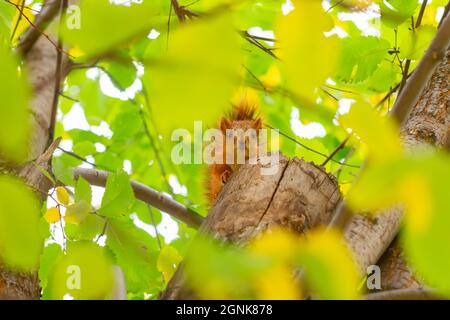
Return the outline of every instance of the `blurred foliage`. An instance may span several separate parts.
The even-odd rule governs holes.
[[[28,123],[28,111],[27,107],[29,98],[29,89],[26,82],[26,77],[24,73],[18,71],[19,66],[19,62],[16,56],[12,53],[8,47],[2,45],[0,48],[0,83],[3,83],[0,87],[0,94],[3,98],[0,104],[0,154],[2,158],[11,160],[17,162],[23,161],[27,153],[27,146],[28,136],[30,129]]]
[[[246,248],[226,247],[208,238],[200,237],[193,243],[187,256],[185,268],[190,285],[202,298],[223,299],[243,298],[258,299],[299,299],[305,296],[301,286],[306,286],[310,292],[320,298],[327,299],[355,299],[359,298],[358,291],[359,277],[354,261],[345,245],[341,234],[336,231],[314,230],[305,237],[300,237],[283,229],[275,229],[254,239]]]
[[[194,14],[181,24],[169,0],[145,0],[141,3],[103,0],[81,0],[81,29],[69,28],[73,13],[68,13],[62,23],[61,38],[76,64],[62,85],[55,133],[63,139],[52,160],[53,184],[48,200],[41,207],[33,192],[20,181],[6,174],[6,164],[35,160],[26,158],[29,133],[34,130],[28,126],[30,91],[23,63],[13,49],[43,4],[41,0],[27,1],[23,11],[25,19],[13,4],[20,5],[20,0],[0,1],[0,156],[0,258],[7,267],[22,271],[38,270],[44,298],[106,299],[113,285],[112,266],[117,265],[124,271],[129,299],[156,299],[184,257],[191,285],[199,296],[209,298],[299,299],[311,295],[324,299],[354,299],[360,296],[354,263],[338,231],[315,230],[303,238],[278,229],[262,235],[243,248],[218,244],[211,240],[196,236],[196,231],[135,199],[129,183],[132,178],[164,193],[204,216],[208,210],[204,195],[204,165],[173,164],[171,133],[174,128],[184,128],[192,132],[194,120],[203,121],[203,129],[215,126],[230,104],[243,96],[258,105],[265,123],[281,131],[280,150],[287,156],[296,156],[321,164],[352,132],[350,140],[324,165],[326,170],[334,174],[354,210],[374,210],[401,203],[407,210],[401,236],[410,264],[429,284],[450,294],[449,278],[446,273],[450,266],[448,202],[449,156],[429,150],[412,156],[402,150],[397,127],[386,115],[397,95],[388,93],[400,82],[406,59],[410,59],[412,72],[436,32],[438,14],[447,2],[443,0],[428,1],[420,28],[415,26],[420,6],[416,0],[347,0],[343,1],[285,0],[179,0],[180,5]],[[104,194],[82,178],[74,180],[73,169],[80,166],[110,171]],[[367,163],[362,176],[354,181],[365,158]],[[78,270],[81,275],[79,289],[75,284]],[[182,142],[193,147],[192,138]]]

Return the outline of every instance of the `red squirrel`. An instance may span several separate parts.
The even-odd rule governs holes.
[[[223,160],[221,164],[215,163],[209,165],[207,173],[206,182],[207,195],[210,205],[216,200],[217,196],[229,178],[240,166],[237,161],[237,150],[245,148],[245,161],[249,160],[249,148],[251,148],[250,144],[246,139],[243,145],[238,142],[236,136],[234,136],[234,146],[229,150],[233,150],[233,155],[229,156],[227,162],[227,129],[229,134],[235,132],[235,130],[241,129],[245,131],[249,129],[253,129],[253,133],[257,135],[260,129],[262,129],[262,119],[257,113],[257,107],[254,105],[250,105],[246,99],[242,99],[237,105],[233,105],[232,109],[228,114],[221,118],[218,126],[221,131],[223,136],[222,153]]]

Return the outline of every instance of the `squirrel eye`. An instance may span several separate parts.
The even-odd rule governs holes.
[[[227,180],[227,178],[225,174],[223,174],[221,178],[222,182],[222,184],[225,184]]]

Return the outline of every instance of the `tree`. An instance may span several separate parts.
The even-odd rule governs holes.
[[[450,114],[448,96],[450,28],[446,2],[393,1],[342,1],[326,5],[314,0],[285,1],[145,1],[141,3],[100,0],[26,2],[21,0],[0,1],[0,67],[0,91],[5,98],[0,107],[0,261],[0,298],[56,299],[151,298],[303,298],[312,295],[322,298],[425,298],[448,295],[450,284],[445,274],[450,264],[450,253],[444,244],[450,225],[446,195],[449,180],[448,155]],[[198,163],[202,132],[215,124],[230,103],[242,98],[259,105],[266,127],[280,134],[281,170],[274,175],[261,175],[261,165],[245,164],[233,175],[210,210],[204,198],[203,166]],[[380,266],[381,288],[358,287],[372,265]],[[171,148],[177,143],[189,153],[185,164],[175,165]],[[182,142],[170,140],[175,128],[194,135]],[[300,270],[292,277],[293,264]]]

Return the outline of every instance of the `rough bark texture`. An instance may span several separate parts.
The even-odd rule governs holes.
[[[341,198],[338,185],[335,179],[320,167],[296,158],[289,161],[285,157],[280,157],[280,169],[276,175],[262,176],[260,170],[260,166],[245,165],[231,177],[220,194],[201,227],[200,232],[209,234],[221,241],[229,241],[243,245],[250,239],[265,230],[278,226],[286,227],[298,233],[302,233],[315,226],[328,223],[331,219],[333,213]],[[168,285],[161,299],[192,299],[196,296],[186,287],[181,266]]]
[[[381,290],[415,289],[421,289],[423,287],[419,279],[415,277],[411,269],[408,265],[406,261],[398,239],[396,239],[387,250],[378,263],[381,271]]]
[[[32,136],[30,138],[29,147],[28,164],[17,170],[17,174],[21,177],[33,188],[38,191],[42,198],[50,186],[49,180],[29,161],[35,160],[43,168],[49,169],[49,161],[56,145],[53,145],[47,149],[49,138],[49,130],[51,119],[54,92],[56,83],[55,77],[57,50],[49,40],[41,35],[34,44],[34,40],[29,48],[25,57],[25,65],[29,81],[33,89],[33,95],[30,105],[30,109],[31,115],[30,119]],[[39,299],[40,295],[40,288],[37,273],[27,274],[19,274],[0,268],[0,299]],[[64,59],[63,74],[67,74],[68,70],[68,60]]]
[[[450,104],[449,87],[450,67],[449,63],[450,55],[450,50],[448,50],[446,56],[437,68],[402,129],[402,138],[406,147],[413,152],[417,148],[431,145],[441,147],[448,145],[450,137]],[[366,273],[366,268],[370,265],[376,264],[396,236],[401,223],[402,211],[398,208],[391,208],[380,213],[371,218],[357,214],[350,220],[345,229],[345,237],[357,260],[361,273]],[[403,262],[399,261],[395,263],[400,266]]]

